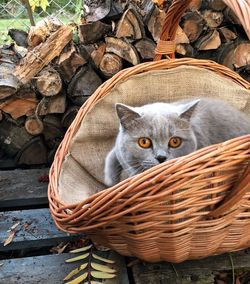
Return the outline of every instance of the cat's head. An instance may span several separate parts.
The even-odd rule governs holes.
[[[124,168],[127,169],[129,175],[133,175],[143,171],[165,161],[191,153],[197,149],[197,143],[196,138],[190,126],[190,120],[200,100],[196,100],[191,102],[176,106],[170,104],[158,103],[135,108],[122,104],[116,104],[116,109],[120,122],[120,131],[116,141],[116,153]]]

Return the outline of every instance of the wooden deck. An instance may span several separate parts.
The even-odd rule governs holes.
[[[41,177],[46,176],[48,169],[36,169],[32,170],[22,170],[0,171],[0,284],[29,283],[41,283],[52,284],[63,283],[63,279],[77,264],[66,264],[65,259],[70,258],[69,253],[64,253],[57,255],[51,253],[49,249],[63,242],[67,242],[79,239],[80,235],[69,235],[57,230],[51,218],[48,207],[47,190],[47,183],[41,182]],[[197,261],[187,261],[183,263],[174,265],[167,263],[148,264],[139,261],[134,263],[132,267],[126,265],[134,260],[125,258],[112,251],[108,252],[98,252],[101,256],[116,260],[117,278],[106,280],[105,284],[159,284],[163,283],[176,284],[189,284],[193,283],[202,284],[211,284],[215,283],[215,276],[222,271],[232,271],[232,261],[235,272],[239,271],[250,271],[250,253],[245,251],[229,254],[213,257]],[[9,229],[16,224],[16,233],[11,243],[5,246],[4,243],[10,234]]]

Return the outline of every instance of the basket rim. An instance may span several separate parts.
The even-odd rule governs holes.
[[[125,80],[131,76],[150,71],[166,70],[185,65],[186,66],[192,66],[206,69],[212,71],[221,76],[229,79],[245,89],[250,90],[250,82],[248,82],[235,72],[224,66],[209,60],[182,58],[183,59],[164,60],[144,63],[122,70],[113,77],[101,85],[95,92],[81,107],[75,119],[67,131],[55,155],[54,161],[51,167],[49,175],[50,179],[48,190],[49,203],[52,215],[58,227],[63,228],[56,220],[59,217],[65,216],[63,210],[68,209],[76,211],[83,206],[86,200],[75,204],[67,205],[61,201],[58,195],[58,179],[60,174],[60,170],[65,156],[68,152],[70,142],[72,138],[76,133],[84,116],[94,107],[96,103],[100,101],[104,96],[108,95],[110,90],[117,84]],[[100,194],[104,196],[110,188],[108,188],[101,192],[94,194],[92,198],[100,198]],[[123,187],[128,181],[134,179],[128,179],[118,184],[118,187]],[[69,218],[72,218],[72,211],[67,213]],[[194,156],[197,151],[189,155]],[[208,147],[214,147],[214,145]],[[176,159],[183,158],[181,157]]]

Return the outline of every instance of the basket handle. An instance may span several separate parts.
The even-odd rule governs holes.
[[[218,207],[211,212],[210,212],[208,216],[211,217],[218,217],[222,215],[228,211],[239,202],[246,193],[246,192],[250,190],[250,162],[240,179],[240,183],[233,187],[229,195],[228,194]]]
[[[233,10],[236,15],[239,19],[250,41],[250,0],[223,0],[224,3]]]
[[[177,29],[181,18],[188,7],[192,0],[174,0],[166,13],[165,21],[164,22],[161,33],[160,38],[158,42],[155,50],[155,54],[154,61],[161,60],[163,55],[164,55],[170,58],[174,58],[175,54],[175,46],[176,48],[175,40]]]
[[[161,32],[160,39],[157,44],[155,51],[154,61],[161,60],[163,55],[169,58],[175,58],[175,47],[176,49],[175,39],[178,26],[182,16],[188,7],[192,0],[174,0],[166,13],[165,20]],[[223,0],[234,12],[240,20],[250,40],[250,0]]]

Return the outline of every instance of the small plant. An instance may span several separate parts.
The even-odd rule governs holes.
[[[95,253],[97,251],[91,243],[91,245],[70,251],[70,253],[84,253],[74,257],[66,260],[67,263],[76,262],[76,261],[85,260],[82,264],[70,272],[64,279],[64,281],[69,281],[65,284],[76,284],[80,283],[89,284],[101,284],[103,279],[108,279],[116,277],[115,270],[108,265],[114,264],[114,261],[109,259],[104,258]],[[78,276],[72,280],[69,280],[75,276]]]
[[[29,1],[32,11],[34,11],[36,7],[41,7],[43,11],[47,11],[46,10],[49,5],[49,4],[48,0],[29,0]]]

